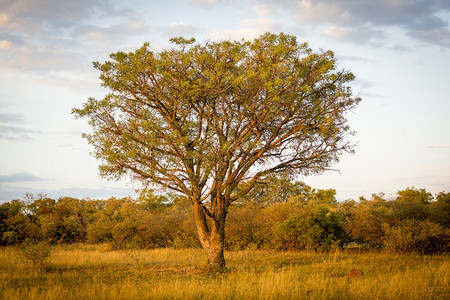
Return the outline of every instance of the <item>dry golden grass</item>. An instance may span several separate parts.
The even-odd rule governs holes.
[[[228,271],[218,274],[209,272],[203,268],[205,257],[201,249],[177,250],[169,249],[112,251],[105,246],[76,245],[55,247],[46,269],[35,269],[21,260],[15,248],[0,248],[0,299],[303,299],[450,299],[449,280],[450,263],[447,256],[396,255],[384,253],[333,253],[329,254],[297,252],[254,251],[226,252]],[[347,274],[353,269],[363,270],[364,275],[347,280]]]

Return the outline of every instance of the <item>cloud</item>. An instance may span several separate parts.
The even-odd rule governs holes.
[[[414,31],[410,31],[406,34],[413,38],[417,39],[423,42],[431,44],[435,44],[443,47],[448,48],[450,47],[450,30],[445,29],[443,28],[439,28],[441,29],[422,30]]]
[[[70,70],[73,72],[76,70],[82,70],[82,68],[89,64],[89,59],[83,56],[81,53],[68,50],[62,49],[53,45],[43,46],[38,46],[30,44],[25,47],[22,47],[11,52],[11,56],[0,58],[0,63],[13,70],[20,71],[32,71],[37,73],[50,72],[54,72]]]
[[[57,146],[61,148],[74,148],[74,145],[72,144],[58,144]]]
[[[122,46],[128,42],[133,37],[141,35],[146,35],[150,32],[151,24],[149,21],[137,15],[134,17],[139,21],[133,20],[124,20],[120,23],[109,25],[102,25],[84,24],[79,26],[73,30],[73,35],[77,36],[82,46],[88,49],[98,49],[99,42],[104,47],[117,49],[118,43]]]
[[[9,41],[5,40],[1,40],[0,43],[0,51],[6,51],[11,49],[12,47],[12,43]]]
[[[322,33],[326,36],[329,36],[337,40],[342,40],[350,42],[361,43],[366,43],[370,42],[373,38],[382,38],[386,35],[382,31],[378,30],[374,30],[366,26],[357,28],[358,27],[352,27],[348,26],[344,27],[340,27],[330,26]]]
[[[68,135],[73,135],[80,136],[82,135],[82,131],[81,131],[77,129],[64,129],[66,130],[62,130],[55,132],[55,134]]]
[[[366,98],[367,97],[380,99],[381,98],[385,98],[385,96],[384,95],[379,93],[374,93],[364,92],[360,95],[364,98]],[[377,104],[377,106],[385,106],[388,104],[383,103],[381,104]]]
[[[410,52],[411,50],[411,48],[407,46],[396,43],[397,44],[393,44],[389,46],[388,47],[392,50],[400,52]]]
[[[2,15],[0,19],[5,26],[6,23],[9,30],[24,30],[38,34],[42,34],[47,30],[62,30],[66,28],[71,28],[77,24],[82,20],[87,20],[91,18],[93,14],[98,14],[103,10],[111,10],[110,5],[107,1],[101,0],[94,1],[86,0],[79,0],[75,1],[69,0],[42,0],[38,1],[32,0],[2,0]]]
[[[22,124],[26,124],[27,122],[26,118],[23,114],[19,113],[0,113],[0,139],[20,141],[28,140],[32,139],[31,134],[41,133],[40,131],[32,130],[21,126]]]
[[[267,31],[277,31],[277,30],[280,26],[278,22],[273,19],[265,17],[261,18],[251,19],[246,19],[239,22],[239,25],[249,28],[251,28],[262,33],[266,32]]]
[[[187,2],[193,5],[207,7],[212,7],[218,4],[229,2],[233,2],[229,0],[190,0]]]
[[[10,175],[0,175],[0,184],[6,183],[10,183],[29,182],[39,181],[44,180],[27,172],[19,172],[21,173],[17,173]]]
[[[172,22],[168,28],[164,30],[164,35],[171,37],[177,37],[181,36],[188,37],[193,36],[200,31],[200,29],[194,26],[192,26],[184,22]]]
[[[20,113],[0,113],[0,123],[25,123],[26,121],[24,115]]]
[[[243,39],[250,40],[256,38],[262,34],[266,32],[274,32],[281,31],[282,27],[280,23],[273,19],[264,17],[263,18],[247,19],[242,20],[238,24],[241,28],[234,30],[221,30],[209,33],[209,37],[216,40],[239,40]]]
[[[359,87],[363,89],[368,89],[372,87],[376,86],[376,83],[371,81],[365,80],[358,78],[356,78],[353,82],[354,85]]]
[[[196,4],[201,4],[199,5],[208,4],[206,5],[216,4],[220,2],[219,0],[189,0],[189,3]]]
[[[6,13],[0,13],[0,26],[3,26],[9,22],[10,18]]]
[[[50,74],[57,77],[59,72],[70,70],[73,75],[84,71],[84,66],[90,66],[91,61],[97,59],[99,51],[110,52],[109,48],[117,49],[117,45],[124,46],[133,38],[148,33],[150,26],[146,15],[132,9],[117,8],[114,1],[104,0],[39,0],[2,0],[2,11],[0,15],[0,52],[8,51],[6,55],[0,55],[0,66],[19,71],[29,71]]]
[[[423,64],[423,60],[419,58],[408,56],[410,55],[403,54],[402,56],[401,54],[401,59],[406,62],[412,64],[419,65]]]
[[[449,149],[450,147],[450,146],[446,145],[436,145],[432,144],[430,145],[425,145],[424,148],[431,149]]]
[[[273,6],[266,5],[264,4],[265,5],[254,6],[253,9],[255,11],[262,17],[277,16],[278,14],[274,8],[273,7]]]
[[[379,0],[364,1],[358,0],[335,1],[331,0],[266,0],[267,3],[274,7],[281,7],[292,13],[301,27],[326,28],[324,34],[333,38],[348,41],[367,43],[375,39],[383,38],[388,35],[386,31],[386,27],[394,27],[402,29],[406,35],[422,42],[450,48],[450,31],[448,22],[442,14],[450,12],[450,0],[418,0],[414,1],[408,0],[397,0],[393,1]]]
[[[40,131],[32,130],[23,127],[4,125],[5,124],[0,124],[0,139],[11,140],[20,141],[29,140],[33,138],[29,135],[32,134],[41,133]]]
[[[353,56],[339,55],[338,58],[339,60],[350,61],[358,62],[369,63],[377,63],[377,60],[372,59],[360,56]]]

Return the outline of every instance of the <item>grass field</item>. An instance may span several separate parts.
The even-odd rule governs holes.
[[[112,251],[103,246],[78,245],[55,247],[47,264],[40,269],[24,261],[16,248],[8,247],[0,248],[0,299],[7,299],[450,299],[449,275],[450,265],[448,256],[395,255],[384,253],[351,253],[339,252],[326,254],[298,252],[254,251],[226,252],[227,270],[223,273],[210,273],[204,267],[205,256],[200,249],[179,250],[169,249]],[[365,275],[349,279],[345,277],[351,269],[361,269]]]

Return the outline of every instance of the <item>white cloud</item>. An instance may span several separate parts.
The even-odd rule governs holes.
[[[198,28],[190,25],[184,22],[172,22],[169,27],[164,31],[166,35],[171,36],[169,37],[180,36],[189,37],[195,35],[199,30]]]
[[[348,27],[336,27],[332,26],[325,30],[324,33],[325,35],[333,37],[336,39],[350,39],[355,37],[355,36],[359,35],[358,31],[356,28]]]
[[[329,36],[337,40],[341,40],[349,42],[360,43],[365,43],[369,42],[376,37],[382,37],[384,36],[383,32],[379,31],[375,31],[368,27],[340,27],[330,26],[322,33],[326,36]]]
[[[278,26],[278,22],[273,19],[269,18],[259,18],[257,19],[246,19],[239,22],[239,25],[249,28],[251,28],[262,33],[268,31],[275,31]]]
[[[241,20],[238,24],[241,28],[234,30],[221,30],[209,33],[210,38],[218,40],[239,40],[243,39],[250,40],[255,38],[266,32],[274,32],[281,31],[282,25],[281,27],[280,23],[270,18],[257,18],[253,19],[247,19]]]
[[[189,0],[189,3],[194,5],[210,7],[225,1],[221,0]]]
[[[184,22],[173,22],[170,24],[170,28],[184,27],[188,26],[188,24]]]
[[[10,17],[5,13],[0,13],[0,27],[5,25],[9,23]]]
[[[419,58],[404,54],[405,55],[401,55],[401,59],[408,63],[419,65],[421,65],[423,62],[424,61]]]
[[[276,11],[273,7],[273,6],[266,5],[264,4],[265,5],[254,6],[253,9],[255,11],[261,16],[263,17],[267,17],[271,16],[278,15]]]
[[[10,57],[0,57],[0,63],[5,67],[7,67],[13,70],[52,73],[67,70],[71,70],[73,75],[74,71],[83,69],[83,66],[90,64],[89,60],[80,53],[49,46],[40,48],[34,45],[27,45],[29,46],[22,47],[12,52]]]
[[[0,50],[5,51],[10,50],[12,47],[12,43],[9,41],[5,40],[1,40],[0,43]]]
[[[216,4],[220,2],[221,1],[215,0],[189,0],[190,3],[199,4]]]
[[[137,21],[131,20],[125,20],[119,23],[110,25],[96,25],[88,24],[80,26],[73,30],[73,34],[78,37],[78,39],[84,47],[95,49],[98,49],[98,45],[101,44],[105,48],[111,47],[117,49],[119,44],[121,47],[134,37],[142,35],[143,36],[149,33],[151,25],[146,19]]]

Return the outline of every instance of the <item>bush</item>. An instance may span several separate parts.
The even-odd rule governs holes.
[[[449,251],[450,229],[446,228],[441,225],[427,220],[419,221],[412,219],[408,219],[400,222],[395,226],[385,226],[385,236],[384,240],[386,249],[396,252],[404,253],[413,252],[424,254],[444,253]]]
[[[227,250],[242,250],[250,248],[258,248],[257,232],[261,229],[257,221],[258,214],[262,212],[261,205],[249,204],[243,206],[231,207],[230,210],[227,221],[225,246]]]
[[[308,212],[301,214],[296,214],[281,222],[277,223],[274,229],[273,247],[284,250],[303,250],[328,251],[336,247],[342,247],[343,243],[347,241],[348,237],[344,229],[344,218],[337,213],[331,210],[325,205],[318,205]]]
[[[273,235],[272,242],[274,248],[282,250],[303,250],[308,248],[308,246],[311,246],[313,242],[310,235],[308,231],[309,227],[308,220],[303,216],[301,214],[292,216],[286,220],[277,223],[273,230]]]
[[[26,262],[32,263],[33,266],[38,269],[42,269],[47,263],[47,261],[51,254],[52,250],[51,246],[45,242],[33,243],[29,242],[23,244],[19,246],[18,250],[18,255]]]
[[[351,212],[347,215],[346,230],[357,243],[362,243],[371,248],[380,248],[383,246],[385,234],[384,227],[387,224],[393,224],[395,220],[393,217],[393,211],[392,207],[393,201],[387,201],[384,194],[372,194],[372,200],[368,200],[362,197],[361,196],[360,201],[350,208]]]

